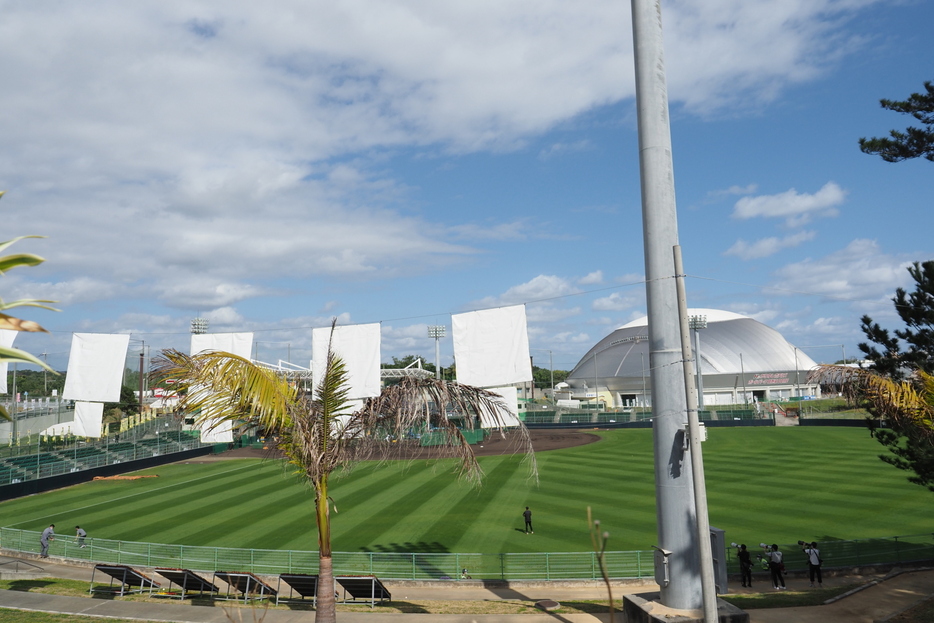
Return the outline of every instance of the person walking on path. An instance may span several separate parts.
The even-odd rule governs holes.
[[[745,544],[741,544],[736,556],[739,560],[742,582],[742,587],[751,587],[752,583],[751,578],[752,562],[750,553]]]
[[[526,534],[532,533],[535,534],[532,525],[532,513],[527,505],[523,514],[525,525],[525,530]]]
[[[81,526],[76,526],[76,543],[82,548],[86,548],[85,540],[87,536],[87,532],[80,527]]]
[[[766,556],[769,562],[769,567],[773,588],[777,590],[786,588],[783,576],[783,554],[779,549],[778,544],[772,544],[771,549],[766,545]]]
[[[820,551],[817,547],[817,542],[811,542],[810,544],[804,543],[803,552],[807,555],[810,583],[811,588],[815,587],[814,581],[816,576],[818,587],[822,588],[822,575],[821,570],[822,560],[820,556]]]
[[[51,541],[54,540],[54,524],[50,524],[50,526],[43,531],[40,537],[40,542],[41,548],[40,557],[44,558],[48,558],[48,549]]]

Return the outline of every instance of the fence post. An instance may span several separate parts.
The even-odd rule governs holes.
[[[596,559],[597,557],[596,552],[591,552],[591,557],[592,567],[591,578],[592,580],[596,580]]]
[[[412,552],[411,556],[412,566],[412,580],[416,580],[416,554]]]
[[[505,581],[505,553],[500,553],[501,573],[501,579]]]
[[[373,552],[369,552],[369,574],[371,575],[375,575],[374,571],[374,567],[373,560],[374,554]]]
[[[899,545],[898,536],[894,537],[895,542],[896,554],[896,563],[900,563],[900,549]]]
[[[550,553],[545,552],[546,572],[546,580],[550,580]]]
[[[152,554],[151,556],[152,544],[148,542],[147,553],[147,566],[152,567]]]
[[[859,566],[859,541],[857,538],[854,542],[856,566]]]

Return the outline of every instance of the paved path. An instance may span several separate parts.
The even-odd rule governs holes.
[[[237,607],[225,609],[223,601],[201,606],[160,603],[155,604],[120,600],[57,596],[17,591],[0,591],[0,607],[105,617],[185,623],[258,623],[262,614],[264,623],[309,623],[314,613],[306,610],[262,610]],[[785,608],[749,611],[751,623],[876,623],[901,612],[926,599],[934,597],[934,569],[894,573],[886,579],[880,576],[828,577],[827,586],[864,582],[868,587],[828,605],[804,608]],[[518,588],[488,588],[478,585],[426,586],[389,584],[395,599],[452,601],[461,600],[495,600],[504,599],[530,601],[545,599],[565,600],[605,598],[605,593],[600,585],[574,586],[541,585]],[[542,615],[431,615],[430,621],[442,623],[588,623],[609,621],[608,615]],[[5,575],[18,567],[19,572],[29,569],[28,564],[39,564],[45,576],[90,581],[92,568],[46,561],[26,560],[0,566],[0,571]],[[342,623],[397,623],[413,619],[427,620],[416,614],[341,613],[338,617]],[[654,589],[653,585],[635,585],[614,589],[614,598],[624,593],[648,592]],[[790,590],[807,590],[808,581],[804,579],[789,579]],[[760,590],[767,584],[763,582],[753,590]],[[10,558],[0,558],[0,563],[8,562]],[[751,592],[740,588],[733,592]]]

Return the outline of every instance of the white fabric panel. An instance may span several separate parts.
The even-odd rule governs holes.
[[[103,404],[99,402],[92,402],[76,401],[74,413],[75,418],[74,425],[72,430],[75,435],[80,436],[97,438],[101,437],[102,426]]]
[[[11,348],[18,332],[11,330],[0,330],[0,346],[7,348]],[[8,362],[0,362],[0,393],[6,394],[8,390],[7,384],[8,370]]]
[[[519,426],[520,422],[518,415],[518,392],[516,387],[511,386],[488,389],[492,392],[502,397],[507,411],[500,409],[499,416],[503,422],[501,426],[510,427]],[[481,428],[495,428],[500,426],[489,413],[484,412],[480,414]]]
[[[200,439],[202,443],[228,443],[233,441],[232,424],[231,420],[223,420],[218,423],[216,419],[203,422],[200,434]]]
[[[66,399],[99,402],[118,402],[126,360],[129,338],[128,334],[107,334],[75,333],[73,336],[67,371],[65,387],[62,396]]]
[[[525,309],[525,306],[514,306],[452,315],[453,341],[457,380],[461,383],[482,387],[500,386],[531,381],[532,375]]]
[[[334,328],[333,339],[330,327],[313,329],[312,369],[315,373],[315,387],[320,381],[319,371],[322,375],[326,368],[329,341],[334,352],[341,357],[346,367],[349,387],[348,399],[363,399],[380,395],[380,327],[379,323],[339,326]]]
[[[253,332],[236,333],[191,334],[191,341],[190,354],[194,355],[206,351],[222,351],[250,360],[252,354]]]

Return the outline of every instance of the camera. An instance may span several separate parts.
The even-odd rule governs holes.
[[[797,543],[800,546],[808,545],[807,544],[806,542],[802,540],[798,540]]]
[[[760,543],[759,546],[765,549],[769,551],[770,547],[768,544],[764,543]]]

